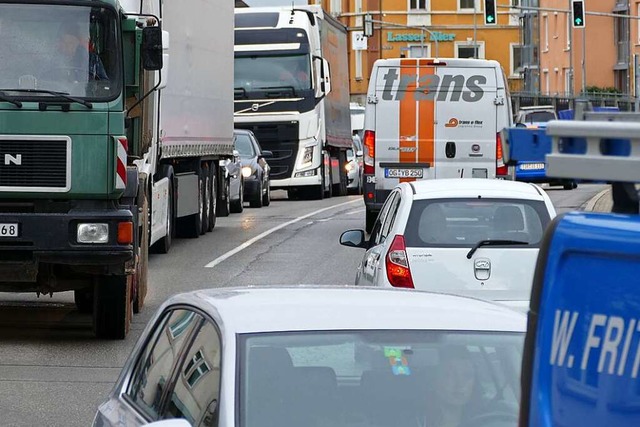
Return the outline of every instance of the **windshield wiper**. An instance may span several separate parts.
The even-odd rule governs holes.
[[[92,109],[93,106],[92,103],[82,99],[71,96],[67,93],[41,89],[1,89],[1,91],[17,92],[36,93],[44,93],[60,97],[73,102],[78,103],[84,106],[89,109]]]
[[[8,96],[2,92],[0,92],[0,101],[2,101],[10,103],[18,107],[18,108],[22,108],[22,102],[19,101],[12,98]]]
[[[513,240],[492,240],[486,239],[488,240],[482,240],[476,243],[472,249],[467,253],[466,258],[470,260],[473,255],[480,247],[487,246],[513,245],[528,245],[528,242]]]
[[[244,98],[248,98],[247,97],[246,89],[242,87],[235,87],[234,90],[234,98],[238,99],[237,98],[238,95],[243,96]]]
[[[259,87],[256,89],[265,90],[273,90],[290,89],[293,95],[293,96],[297,96],[296,92],[294,87],[289,85],[285,85],[283,86],[279,86],[263,87]]]

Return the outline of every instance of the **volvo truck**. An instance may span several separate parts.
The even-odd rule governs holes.
[[[272,189],[286,189],[290,198],[320,198],[347,194],[346,152],[352,145],[349,99],[349,72],[347,53],[347,33],[345,27],[316,5],[275,8],[236,8],[235,13],[235,74],[234,85],[235,107],[234,123],[236,127],[253,131],[263,148],[274,153],[270,160]]]
[[[158,252],[167,252],[176,233],[195,237],[214,228],[218,201],[223,200],[220,162],[233,155],[233,7],[217,0],[189,0],[169,3],[158,0],[33,1],[0,1],[0,292],[49,294],[73,290],[77,309],[92,314],[94,331],[99,338],[123,339],[130,327],[132,314],[142,308],[147,290],[147,259],[151,244]]]

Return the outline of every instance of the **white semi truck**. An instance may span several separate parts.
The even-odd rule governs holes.
[[[347,33],[344,26],[317,6],[296,6],[275,8],[236,8],[235,13],[235,127],[253,131],[263,148],[272,152],[273,156],[268,161],[271,168],[271,189],[286,189],[290,198],[323,198],[347,193],[346,151],[352,147],[349,100],[349,68],[347,54]]]

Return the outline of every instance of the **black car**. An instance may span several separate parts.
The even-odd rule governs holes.
[[[269,166],[265,159],[266,158],[272,157],[272,153],[266,150],[262,150],[253,132],[246,130],[235,129],[234,133],[235,137],[235,148],[239,153],[242,166],[242,176],[244,179],[244,200],[249,201],[251,207],[259,207],[270,205],[270,178],[269,174],[270,170]]]

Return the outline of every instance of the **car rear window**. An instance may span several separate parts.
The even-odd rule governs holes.
[[[528,113],[526,116],[525,121],[529,123],[536,122],[545,122],[556,119],[556,117],[554,113],[550,112],[531,112],[533,113]]]
[[[507,199],[474,199],[417,200],[413,202],[404,235],[407,247],[469,247],[482,240],[515,240],[530,243],[527,247],[539,245],[545,228],[551,219],[543,201]]]

